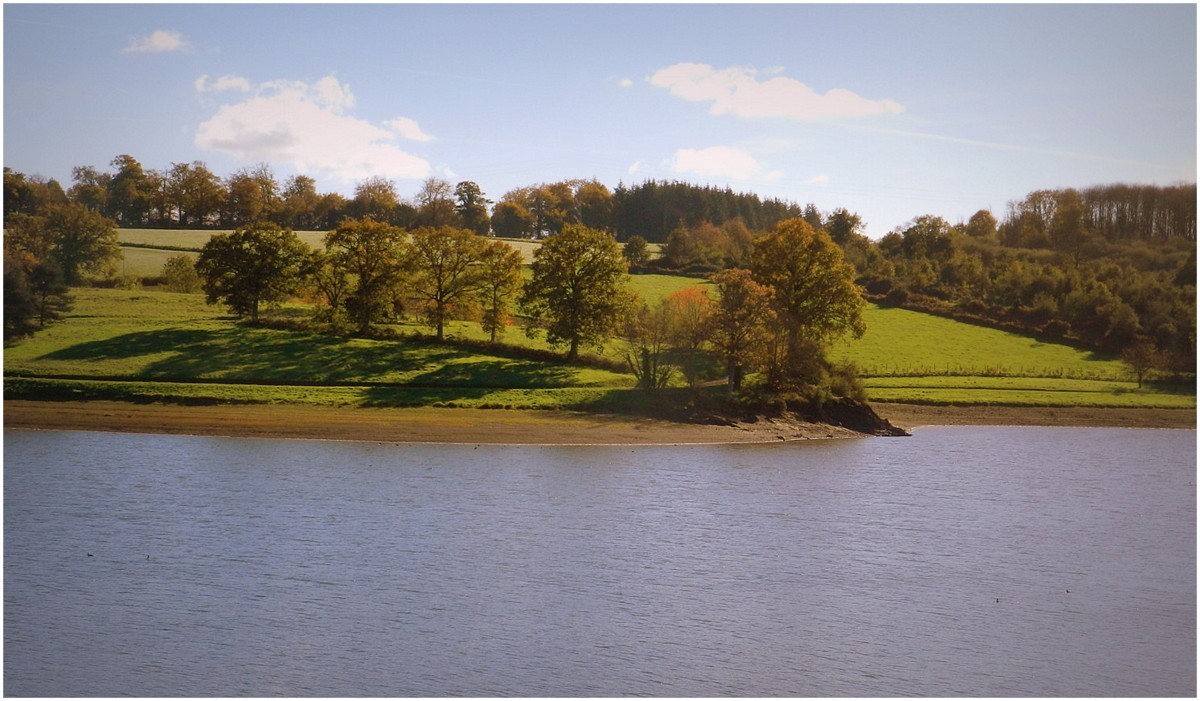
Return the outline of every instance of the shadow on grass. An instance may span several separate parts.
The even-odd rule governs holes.
[[[40,356],[44,360],[113,362],[127,360],[133,368],[127,376],[149,380],[236,380],[276,383],[366,384],[387,382],[388,376],[406,375],[403,385],[469,388],[560,388],[574,385],[578,370],[569,366],[526,360],[495,358],[452,347],[399,341],[359,342],[322,334],[282,331],[239,326],[220,330],[166,329],[125,334],[108,339],[80,343]]]

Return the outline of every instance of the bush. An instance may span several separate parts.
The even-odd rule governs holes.
[[[890,290],[884,298],[884,304],[890,306],[900,306],[908,302],[909,298],[909,292],[905,287],[897,286]]]
[[[190,256],[183,254],[170,257],[163,266],[162,275],[164,286],[169,292],[194,293],[201,290],[201,279]]]

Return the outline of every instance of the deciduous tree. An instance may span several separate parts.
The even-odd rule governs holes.
[[[437,340],[443,340],[445,322],[452,318],[455,307],[473,299],[473,293],[480,289],[482,282],[479,276],[478,265],[484,249],[484,240],[468,230],[444,226],[435,228],[425,227],[414,230],[411,235],[412,267],[415,271],[412,289],[423,304],[422,315],[430,326],[435,327]]]
[[[203,279],[203,287],[209,303],[223,302],[236,314],[257,320],[261,302],[282,301],[297,291],[302,283],[301,273],[305,266],[310,250],[292,231],[269,223],[257,223],[226,234],[214,235],[202,249],[195,267]]]
[[[385,223],[366,218],[345,220],[325,237],[325,244],[333,266],[350,277],[351,286],[344,302],[348,316],[354,321],[360,333],[365,334],[369,331],[371,324],[394,315],[401,299],[400,287],[410,273],[411,247],[404,230]]]
[[[712,316],[710,331],[711,343],[725,363],[730,393],[740,390],[743,378],[748,368],[753,368],[761,364],[765,356],[777,318],[772,307],[773,289],[755,281],[747,269],[730,269],[714,275],[711,279],[719,294]]]
[[[534,320],[545,324],[548,340],[555,345],[567,344],[567,359],[576,360],[581,345],[601,342],[612,335],[619,326],[628,304],[626,275],[627,264],[615,239],[606,233],[578,225],[566,225],[560,233],[549,238],[534,254],[532,278],[525,288],[521,305]]]
[[[503,332],[508,321],[515,296],[520,290],[523,281],[521,273],[523,259],[519,251],[501,241],[491,240],[486,242],[479,261],[479,271],[480,285],[477,291],[477,298],[482,309],[481,327],[489,334],[493,344]]]

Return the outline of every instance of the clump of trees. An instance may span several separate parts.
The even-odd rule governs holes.
[[[1194,372],[1196,327],[1195,286],[1195,185],[1165,187],[1106,186],[1083,190],[1039,190],[1009,205],[1003,221],[984,209],[957,226],[933,215],[919,216],[886,235],[866,255],[846,253],[856,266],[860,281],[877,300],[1074,343],[1116,355],[1142,343],[1154,347],[1156,368],[1180,374]]]
[[[68,286],[80,284],[86,275],[113,275],[121,259],[115,223],[69,198],[55,182],[26,177],[5,169],[4,292],[5,342],[11,342],[29,335],[62,317],[73,306]]]

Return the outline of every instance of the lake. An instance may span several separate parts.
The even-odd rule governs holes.
[[[4,693],[9,696],[501,696],[895,696],[1196,696],[1196,432],[1191,430],[947,427],[918,429],[913,437],[730,446],[632,447],[491,447],[238,439],[73,432],[4,431]]]

